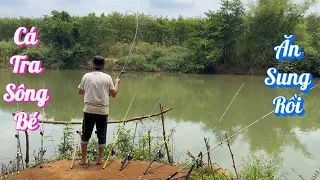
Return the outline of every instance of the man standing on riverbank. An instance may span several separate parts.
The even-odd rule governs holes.
[[[101,56],[95,56],[90,64],[91,64],[92,68],[92,72],[86,73],[82,78],[80,83],[78,87],[80,95],[84,94],[84,108],[83,110],[84,114],[82,126],[81,146],[82,152],[82,158],[80,162],[81,165],[85,165],[87,162],[87,145],[91,137],[93,130],[95,124],[96,126],[97,134],[99,146],[99,151],[97,161],[96,160],[97,165],[102,164],[102,157],[106,143],[107,123],[109,111],[109,95],[115,98],[118,91],[118,86],[121,79],[117,78],[114,86],[111,76],[103,72],[105,65],[105,59]]]

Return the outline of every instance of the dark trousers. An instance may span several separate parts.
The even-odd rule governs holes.
[[[104,148],[106,145],[106,139],[107,127],[108,115],[102,115],[96,114],[84,113],[83,121],[82,126],[82,134],[81,138],[82,144],[88,144],[92,134],[94,127],[94,125],[96,125],[97,135],[98,139],[99,147]]]

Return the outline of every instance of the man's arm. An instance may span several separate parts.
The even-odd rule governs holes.
[[[79,95],[83,95],[84,93],[84,83],[85,77],[83,76],[79,85],[78,88],[79,89],[78,92]]]
[[[80,89],[79,89],[78,93],[79,95],[83,95],[84,94],[84,90]]]
[[[118,87],[120,80],[118,77],[115,82],[115,84],[114,89],[113,87],[112,89],[113,85],[114,84],[110,84],[111,87],[110,90],[110,94],[114,99],[116,96],[118,91]],[[112,81],[110,82],[112,83]]]

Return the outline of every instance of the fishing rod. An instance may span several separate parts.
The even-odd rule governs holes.
[[[240,91],[244,85],[245,84],[244,82],[236,93],[231,101],[225,110],[223,114],[220,118],[214,129],[212,131],[210,135],[207,139],[208,143],[209,142],[215,131],[219,125],[226,113],[230,107]],[[205,151],[203,150],[207,147],[205,145],[200,152]]]
[[[17,140],[17,147],[16,162],[17,163],[16,168],[17,172],[20,171],[20,160],[22,165],[22,170],[24,166],[22,153],[21,148],[19,133],[18,131],[15,135],[15,137]]]
[[[179,123],[179,122],[173,127],[175,128],[172,128],[168,136],[165,138],[163,143],[158,150],[159,151],[156,151],[146,170],[145,170],[143,174],[145,175],[150,168],[154,161],[156,161],[157,156],[159,158],[163,158],[164,156],[164,152],[162,150],[165,145],[170,138],[175,129]],[[195,99],[199,93],[201,91],[199,90],[198,92],[191,101],[186,108],[179,118],[180,120],[184,114],[187,110],[191,104]]]
[[[132,160],[133,157],[132,156],[133,146],[132,146],[129,153],[127,155],[124,159],[125,160],[121,161],[121,165],[122,164],[120,168],[120,171],[122,171],[127,160],[129,161]],[[136,136],[136,131],[138,123],[137,121],[136,123],[135,130],[133,139],[133,143],[134,145],[135,134]]]
[[[120,171],[122,171],[126,162],[127,161],[128,161],[132,160],[133,156],[132,155],[135,143],[135,134],[136,136],[137,123],[136,125],[134,134],[133,143],[129,153],[127,155],[123,160],[121,163],[122,163],[121,168],[120,166]],[[163,94],[163,95],[159,100],[150,114],[149,118],[147,119],[150,119],[157,106],[160,102],[161,100],[165,95],[167,91]],[[139,135],[138,139],[140,139],[141,135],[143,131],[146,126],[144,123],[144,126],[140,132]]]
[[[19,132],[18,130],[15,135],[15,137],[17,140],[17,145],[16,160],[16,171],[19,172],[21,168],[20,167],[20,162],[21,160],[22,168],[24,167],[23,158],[21,147]],[[16,113],[13,113],[12,112],[13,117],[18,113],[19,109],[18,103],[17,101],[16,106]],[[16,81],[16,84],[18,84],[18,81]]]
[[[263,116],[250,124],[237,132],[224,140],[214,147],[210,149],[203,154],[201,155],[203,156],[207,155],[209,153],[213,150],[220,146],[224,143],[228,141],[230,139],[234,137],[243,131],[247,129],[253,125],[260,121],[274,112],[276,110],[272,110],[272,111]],[[195,159],[194,160],[183,167],[176,172],[169,176],[166,180],[170,180],[180,172],[185,169],[191,165],[194,167],[197,162],[198,161],[200,157],[199,157]],[[310,90],[320,85],[320,84],[319,84],[315,86],[311,88],[310,89]],[[301,93],[299,96],[303,95],[305,93]]]
[[[221,122],[226,113],[230,107],[240,91],[244,85],[244,83],[243,83],[236,93],[231,101],[220,118],[218,122],[212,131],[209,137],[207,137],[207,141],[209,142],[214,133]],[[186,176],[186,179],[188,179],[192,171],[195,167],[200,168],[198,167],[202,167],[202,162],[200,162],[197,160],[195,160],[195,157],[191,157],[193,158],[193,162],[195,162],[191,167]],[[203,152],[206,147],[206,145],[205,145],[200,152],[198,156],[199,157],[201,156]]]
[[[115,155],[116,151],[115,153],[115,149],[114,147],[116,143],[118,140],[118,138],[120,130],[121,125],[123,126],[121,127],[124,127],[126,123],[125,124],[125,120],[131,107],[133,101],[137,93],[137,91],[134,95],[134,96],[131,101],[126,113],[121,124],[119,125],[117,132],[116,138],[114,140],[112,144],[111,150],[110,150],[107,158],[103,166],[103,169],[105,169],[109,160],[110,156],[111,156]]]
[[[41,126],[40,132],[41,138],[41,147],[40,147],[38,155],[40,156],[39,158],[40,164],[40,168],[44,167],[43,166],[43,157],[46,152],[46,150],[43,145],[43,141],[44,129],[44,125],[43,121],[44,117],[44,106],[42,109],[42,115],[43,113],[42,117]],[[43,83],[43,90],[44,88],[44,81]]]
[[[76,146],[75,147],[73,154],[73,156],[71,166],[70,168],[72,169],[73,167],[75,158],[78,151],[78,147],[80,146],[80,141],[82,133],[82,131],[78,130],[76,132],[78,135],[78,141],[76,142],[78,142]]]

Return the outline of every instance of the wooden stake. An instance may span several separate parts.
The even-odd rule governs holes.
[[[203,166],[203,156],[201,151],[200,153],[200,158],[201,156],[200,161],[200,168],[203,168],[202,164]]]
[[[229,148],[230,153],[232,158],[233,163],[233,167],[235,171],[237,179],[238,180],[239,180],[239,178],[236,168],[234,158],[234,154],[232,152],[229,142],[229,140],[227,140],[227,144]],[[228,138],[227,134],[225,133],[226,138]]]
[[[208,155],[208,165],[210,168],[212,173],[214,173],[212,165],[211,156],[210,158],[210,153],[206,154]],[[211,150],[210,149],[209,143],[208,142],[206,138],[204,136],[204,139],[207,151]]]
[[[149,161],[151,161],[151,130],[148,130],[148,138],[149,152]]]
[[[163,108],[161,104],[160,105],[161,116],[162,122],[163,132],[164,144],[165,142],[165,147],[167,154],[169,164],[171,165],[173,164],[171,160],[168,146],[166,140],[166,136],[164,122],[164,117]]]
[[[29,168],[29,136],[27,131],[25,131],[26,141],[26,159],[25,157],[26,168]]]

